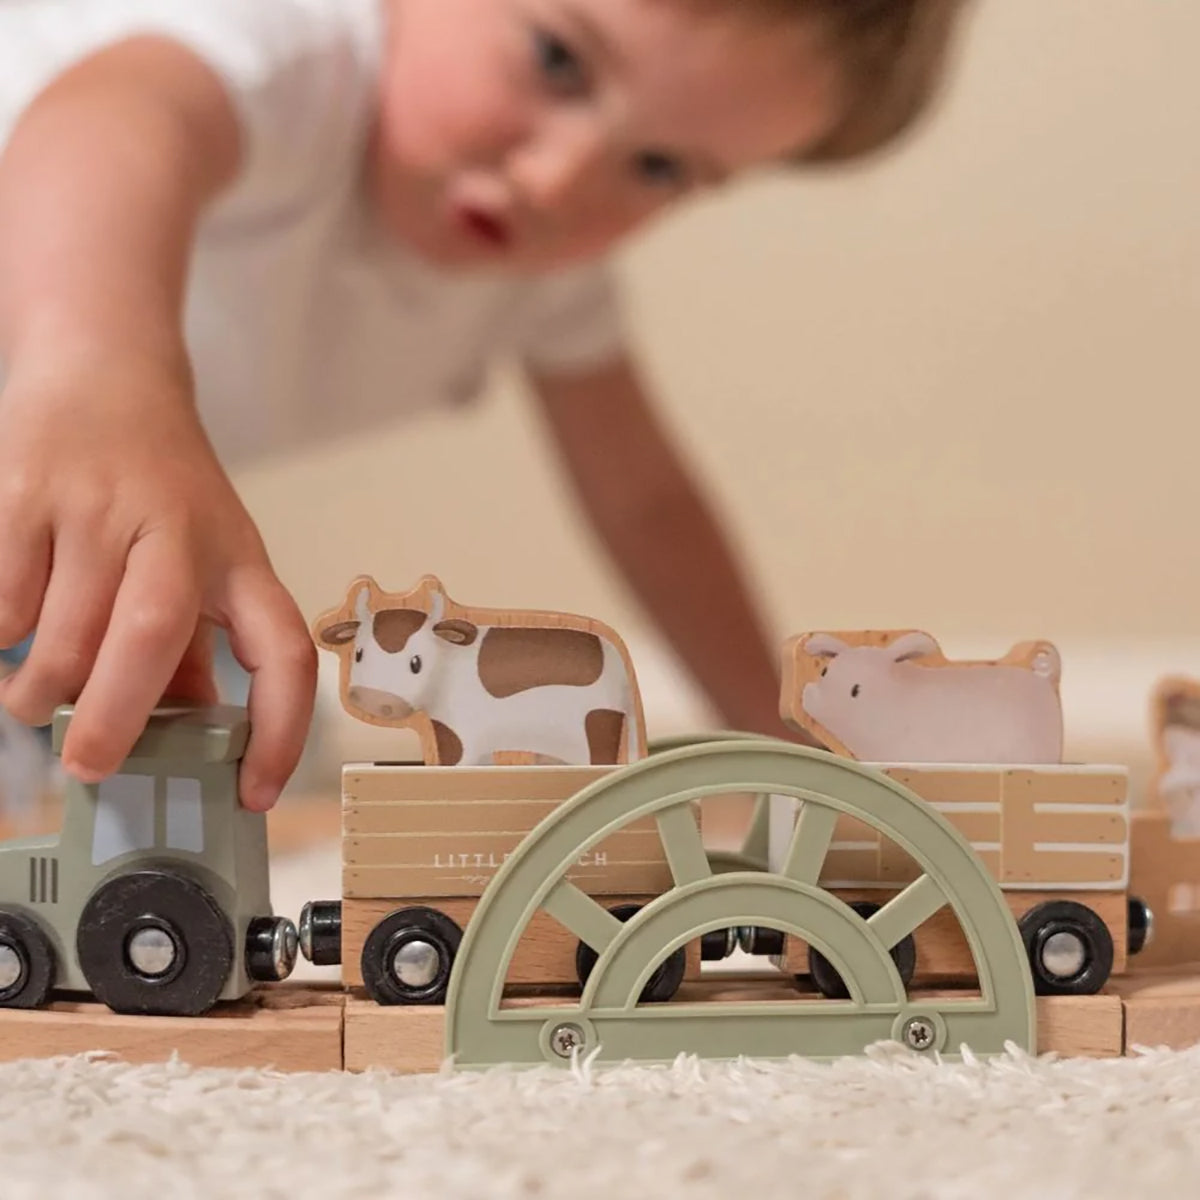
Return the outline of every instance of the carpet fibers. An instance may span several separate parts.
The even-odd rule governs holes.
[[[104,1059],[29,1061],[0,1066],[0,1196],[4,1200],[225,1198],[479,1200],[485,1197],[632,1200],[680,1195],[705,1200],[868,1200],[959,1200],[980,1197],[1041,1197],[1088,1200],[1200,1196],[1200,1051],[1151,1051],[1123,1061],[1035,1060],[1015,1051],[1002,1059],[939,1065],[882,1045],[862,1057],[826,1065],[807,1062],[706,1064],[684,1059],[670,1067],[520,1072],[405,1078],[384,1073],[299,1075],[190,1069],[178,1064],[136,1068]]]

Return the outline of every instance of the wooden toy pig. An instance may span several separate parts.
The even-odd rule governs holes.
[[[369,723],[396,726],[418,725],[427,764],[485,765],[514,759],[577,765],[622,763],[645,755],[645,735],[640,698],[627,650],[615,632],[598,621],[556,613],[463,608],[450,600],[437,577],[425,576],[410,593],[384,593],[369,576],[354,579],[342,606],[319,617],[313,629],[318,645],[340,654],[342,703],[351,714]]]
[[[1062,752],[1062,716],[1058,689],[1061,667],[1057,648],[1045,641],[1022,643],[999,661],[950,662],[930,634],[913,631],[816,633],[789,639],[785,646],[781,714],[790,725],[807,730],[833,751],[870,762],[1059,763]]]

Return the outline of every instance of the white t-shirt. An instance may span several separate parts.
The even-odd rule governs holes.
[[[98,49],[137,34],[167,35],[194,51],[225,81],[244,130],[242,175],[205,218],[196,243],[186,311],[186,331],[195,369],[200,410],[211,438],[227,464],[369,428],[424,408],[464,402],[476,395],[493,360],[511,354],[534,368],[571,370],[601,363],[620,351],[620,314],[608,268],[599,264],[535,278],[439,272],[378,230],[356,185],[377,89],[383,0],[0,0],[0,150],[23,109],[59,72]]]

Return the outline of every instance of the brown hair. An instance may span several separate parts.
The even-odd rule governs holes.
[[[953,34],[966,0],[790,0],[793,9],[809,9],[828,27],[845,82],[846,97],[839,119],[824,139],[799,157],[806,163],[836,163],[866,156],[885,147],[910,128],[926,112],[944,76]]]
[[[799,164],[834,164],[862,158],[886,147],[907,131],[926,112],[943,79],[955,28],[968,0],[689,0],[710,9],[734,6],[741,15],[790,20],[798,18],[815,22],[829,46],[840,73],[842,96],[839,116],[825,137],[793,158]]]

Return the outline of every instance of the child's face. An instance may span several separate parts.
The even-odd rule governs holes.
[[[373,192],[387,226],[423,255],[443,265],[545,268],[593,256],[682,196],[800,149],[821,136],[834,114],[835,71],[821,52],[816,30],[799,23],[733,15],[737,3],[707,16],[676,0],[392,0],[381,108],[369,164]]]

